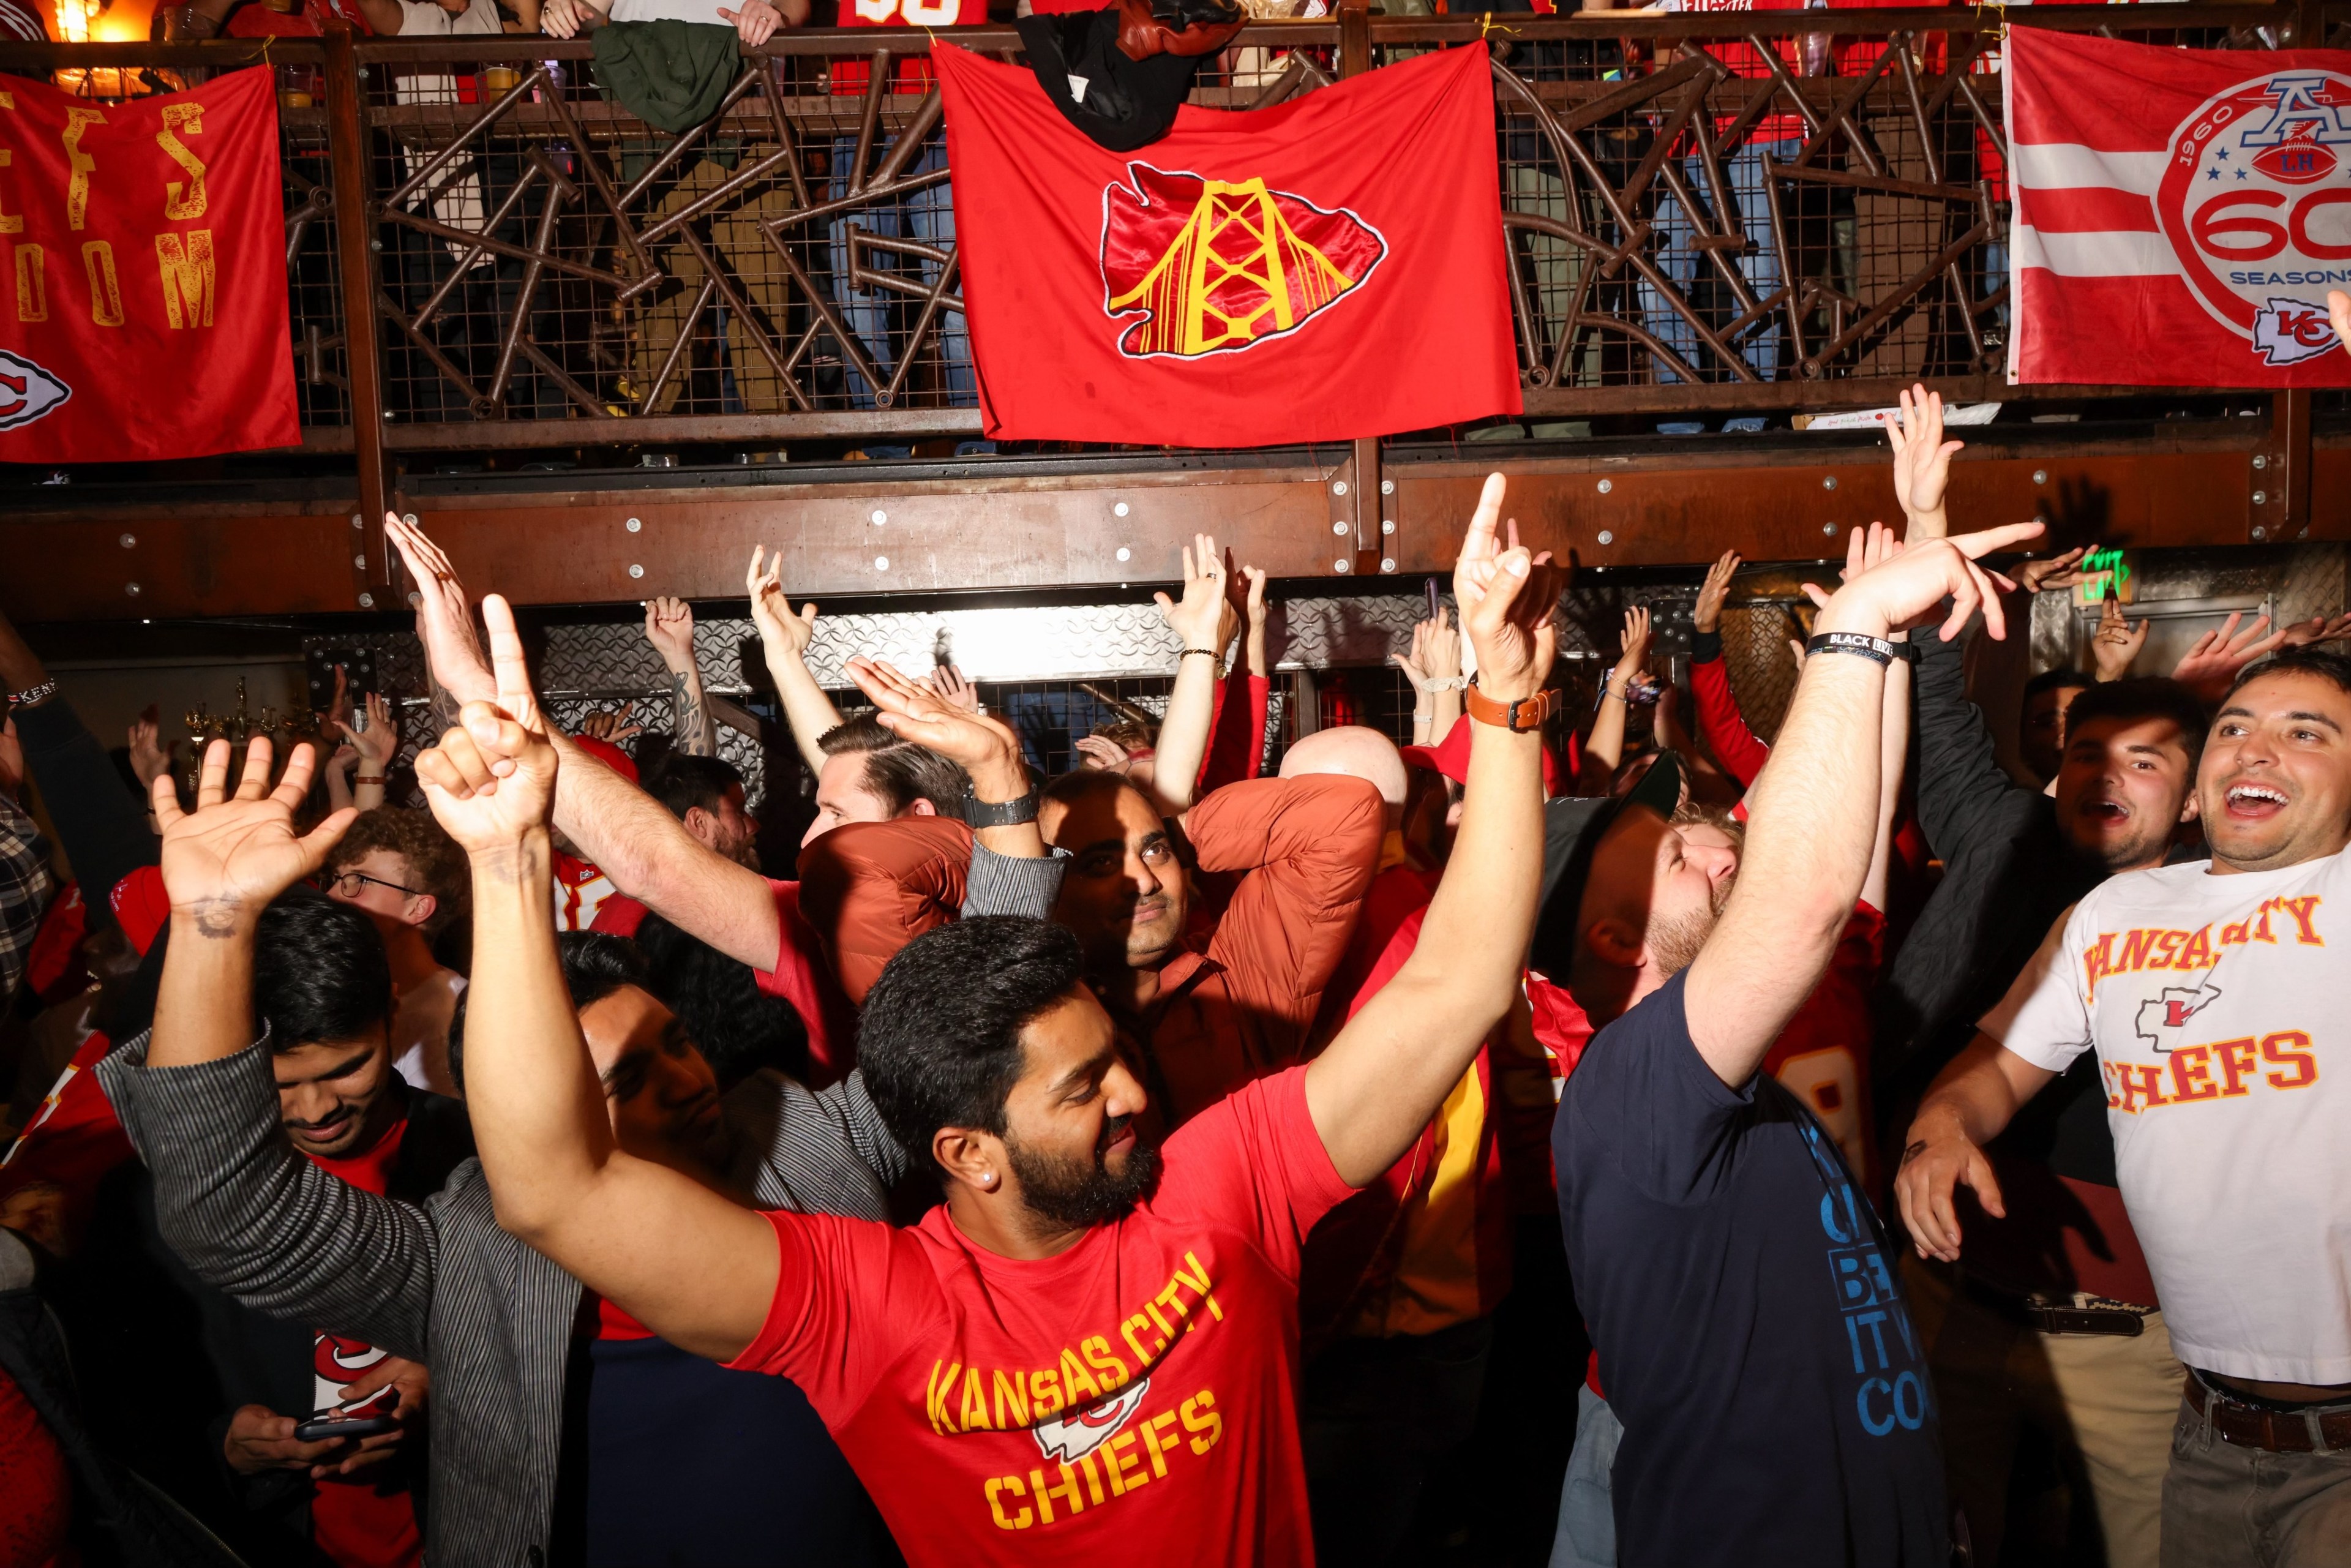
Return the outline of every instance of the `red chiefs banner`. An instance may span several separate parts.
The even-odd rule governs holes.
[[[987,435],[1198,446],[1239,446],[1343,440],[1521,412],[1510,309],[1488,57],[1482,47],[1439,51],[1258,111],[1182,109],[1169,135],[1132,154],[1108,152],[1063,120],[1030,74],[941,43],[934,49],[944,93],[963,286]]]
[[[192,91],[114,104],[74,98],[44,82],[0,75],[0,461],[27,463],[165,459],[296,444],[299,439],[288,330],[276,100],[271,71],[262,67],[225,75]]]
[[[2010,31],[2005,79],[2015,196],[2010,381],[2266,388],[2351,385],[2351,364],[2327,320],[2328,289],[2351,290],[2351,54],[2334,51],[2241,52],[2160,48],[2018,26]]]

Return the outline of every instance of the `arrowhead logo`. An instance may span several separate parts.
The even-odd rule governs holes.
[[[1262,178],[1228,182],[1133,162],[1127,167],[1131,186],[1114,182],[1104,188],[1101,261],[1107,316],[1143,318],[1123,327],[1118,348],[1127,357],[1196,357],[1242,350],[1295,330],[1367,281],[1388,252],[1384,235],[1348,209],[1326,209],[1295,193],[1270,190]]]
[[[2223,994],[2207,979],[2195,988],[2167,987],[2158,997],[2141,1000],[2135,1026],[2135,1033],[2158,1052],[2168,1052],[2185,1041],[2180,1038],[2189,1020]]]
[[[1045,1458],[1067,1464],[1094,1450],[1121,1428],[1142,1403],[1150,1381],[1147,1376],[1126,1386],[1112,1397],[1090,1408],[1034,1425],[1032,1432]]]
[[[2273,298],[2255,317],[2253,343],[2269,365],[2289,365],[2319,356],[2335,349],[2337,341],[2325,308],[2299,299]]]
[[[52,372],[34,361],[10,350],[0,349],[0,433],[36,422],[67,402],[73,393],[70,387]]]

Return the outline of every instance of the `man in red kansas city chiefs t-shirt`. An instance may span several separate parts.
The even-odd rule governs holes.
[[[616,1150],[557,963],[542,862],[556,754],[533,729],[506,724],[486,747],[470,723],[417,761],[437,817],[475,861],[476,955],[467,1027],[467,1105],[503,1226],[674,1344],[731,1365],[792,1377],[827,1423],[912,1563],[1010,1564],[1090,1555],[1127,1563],[1304,1563],[1313,1553],[1295,1412],[1299,1249],[1314,1220],[1409,1147],[1512,1003],[1533,922],[1542,838],[1539,695],[1554,653],[1550,573],[1495,538],[1504,485],[1489,478],[1455,580],[1480,673],[1465,807],[1455,851],[1412,957],[1312,1062],[1255,1082],[1195,1116],[1158,1151],[1136,1137],[1145,1100],[1066,928],[1012,917],[970,918],[920,936],[893,957],[868,995],[859,1037],[862,1079],[893,1136],[939,1168],[948,1197],[914,1228],[745,1210],[683,1175]],[[1027,785],[974,779],[978,798],[1009,802]]]

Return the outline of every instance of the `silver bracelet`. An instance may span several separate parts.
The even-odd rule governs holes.
[[[1465,691],[1470,683],[1470,677],[1467,675],[1434,678],[1427,684],[1426,690],[1433,692]]]

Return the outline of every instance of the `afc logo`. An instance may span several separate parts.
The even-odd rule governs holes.
[[[2180,264],[2184,277],[2207,311],[2247,341],[2250,351],[2265,366],[2291,366],[2331,352],[2338,342],[2324,304],[2329,287],[2351,287],[2351,76],[2306,69],[2251,78],[2208,99],[2176,128],[2155,203],[2158,224]]]

